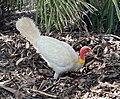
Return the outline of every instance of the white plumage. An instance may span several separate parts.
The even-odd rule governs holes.
[[[79,61],[79,57],[71,46],[66,43],[62,41],[60,41],[54,38],[46,36],[42,36],[39,34],[41,34],[38,29],[35,25],[32,19],[25,17],[23,17],[17,21],[16,26],[16,27],[24,37],[27,37],[25,38],[31,42],[36,49],[38,53],[40,53],[45,61],[48,63],[49,67],[50,67],[55,71],[54,78],[57,79],[59,75],[60,74],[67,71],[74,71],[78,70],[81,66],[81,65]]]

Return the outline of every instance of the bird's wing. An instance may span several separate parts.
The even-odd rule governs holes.
[[[70,54],[71,56],[74,60],[74,61],[78,61],[76,59],[76,57],[80,58],[79,57],[75,51],[70,45],[64,42],[60,42],[63,43],[64,47],[66,47],[67,50],[68,48],[69,53],[72,53]],[[69,48],[71,47],[72,49]]]
[[[77,56],[73,48],[66,43],[64,43],[56,39],[45,36],[41,36],[39,40],[37,41],[36,46],[38,52],[41,53],[41,54],[45,60],[47,60],[49,64],[51,62],[57,65],[58,64],[62,67],[67,66],[74,63],[73,57],[76,56]],[[72,56],[73,55],[75,56]]]

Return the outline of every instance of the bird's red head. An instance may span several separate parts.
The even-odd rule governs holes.
[[[91,48],[87,46],[85,46],[81,48],[80,53],[80,63],[83,64],[85,63],[85,54],[88,53],[92,52]]]

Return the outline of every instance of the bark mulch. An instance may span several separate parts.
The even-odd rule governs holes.
[[[80,72],[74,73],[76,72],[64,73],[57,81],[53,79],[53,75],[54,71],[48,67],[46,62],[42,59],[40,54],[35,52],[36,51],[32,45],[26,39],[22,37],[16,29],[15,26],[16,19],[22,15],[14,17],[16,16],[9,15],[12,17],[8,17],[4,16],[5,18],[0,19],[0,99],[54,99],[52,98],[61,99],[120,99],[120,37],[115,35],[110,35],[100,34],[98,35],[91,33],[91,35],[86,35],[86,33],[74,33],[76,32],[68,33],[60,33],[62,34],[57,33],[41,34],[53,37],[62,41],[64,41],[72,46],[78,54],[81,47],[86,45],[91,47],[93,50],[93,54],[89,55],[86,55],[86,63],[80,70]]]

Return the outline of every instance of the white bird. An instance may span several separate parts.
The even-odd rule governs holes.
[[[89,52],[91,52],[91,50],[90,48],[86,46],[82,48],[81,47],[80,54],[80,58],[77,54],[73,48],[68,44],[62,41],[60,41],[56,39],[51,37],[39,35],[41,34],[39,30],[34,23],[32,19],[25,17],[23,17],[16,22],[16,27],[21,34],[22,36],[26,37],[27,40],[34,46],[38,53],[40,53],[45,61],[47,62],[49,67],[50,67],[55,71],[54,78],[55,79],[57,79],[61,73],[69,71],[76,71],[80,69],[84,63],[85,61],[85,54]]]

